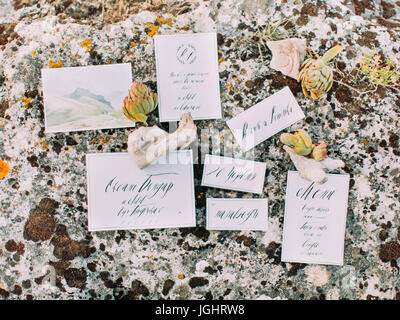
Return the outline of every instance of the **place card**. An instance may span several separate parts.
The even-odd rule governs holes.
[[[125,229],[138,229],[192,227],[196,225],[195,210],[193,168],[193,158],[191,150],[175,151],[171,157],[162,157],[156,164],[152,164],[143,169],[139,169],[128,153],[110,153],[86,154],[88,194],[88,231],[116,230]]]
[[[91,130],[100,129],[134,127],[134,123],[125,117],[122,110],[124,97],[128,95],[129,89],[132,83],[131,63],[126,63],[122,64],[117,64],[77,67],[57,68],[41,69],[43,90],[45,121],[45,133]]]
[[[159,111],[159,117],[161,122],[172,121],[178,121],[184,112],[190,111],[194,120],[207,119],[218,119],[222,117],[220,97],[217,44],[216,33],[201,33],[197,34],[160,35],[154,36],[154,41],[156,64]]]
[[[202,186],[206,186],[225,189],[262,194],[266,169],[266,163],[227,157],[223,157],[207,154],[205,156],[202,180]]]
[[[297,102],[289,87],[286,87],[281,90],[231,119],[226,122],[232,132],[236,140],[244,152],[246,152],[265,140],[296,122],[306,117]]]
[[[319,184],[300,178],[297,171],[288,171],[285,207],[282,253],[282,261],[314,264],[343,265],[345,228],[346,224],[347,208],[349,188],[349,175],[345,174],[327,174],[328,180],[323,184]]]
[[[266,231],[268,228],[268,199],[227,199],[207,198],[206,203],[206,229],[211,230],[245,230]]]

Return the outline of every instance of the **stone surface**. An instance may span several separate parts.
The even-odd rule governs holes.
[[[351,82],[360,54],[375,49],[399,64],[400,6],[398,1],[361,1],[313,0],[309,1],[231,0],[154,1],[150,4],[139,1],[66,1],[2,0],[0,7],[0,157],[10,165],[11,171],[0,183],[0,299],[337,299],[399,299],[400,228],[399,88],[369,88],[365,81]],[[201,187],[202,164],[195,164],[197,228],[132,231],[87,232],[85,154],[91,152],[126,152],[129,129],[121,129],[51,134],[45,134],[40,69],[61,62],[64,67],[126,62],[132,63],[133,77],[156,90],[156,76],[150,26],[145,23],[152,23],[160,34],[218,31],[221,95],[226,120],[288,85],[306,114],[306,120],[289,128],[293,130],[303,127],[315,138],[328,141],[330,156],[343,158],[347,166],[341,171],[350,174],[351,180],[345,242],[345,266],[316,266],[280,262],[286,172],[294,167],[283,151],[277,134],[244,155],[234,141],[223,120],[196,122],[201,142],[213,138],[213,154],[226,154],[267,162],[267,171],[263,195],[270,199],[270,227],[268,232],[210,232],[205,229],[205,197],[250,197],[254,195]],[[267,22],[285,18],[291,18],[285,28],[294,36],[307,39],[308,45],[319,55],[337,43],[345,47],[336,60],[338,69],[350,79],[337,72],[332,90],[318,102],[305,98],[297,82],[269,68],[270,52],[260,43],[257,31]],[[149,117],[149,125],[158,125],[156,112]],[[91,49],[79,46],[85,38],[91,40]],[[55,273],[55,282],[47,281]]]

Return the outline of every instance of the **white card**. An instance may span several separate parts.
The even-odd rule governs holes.
[[[297,171],[289,171],[288,174],[286,194],[282,252],[282,261],[316,264],[339,265],[343,265],[345,228],[346,224],[347,208],[349,188],[349,175],[345,174],[328,174],[328,180],[323,184],[314,183],[300,178]]]
[[[251,230],[266,231],[268,228],[268,199],[224,199],[208,198],[206,202],[206,228],[209,230]]]
[[[154,37],[154,41],[157,75],[158,96],[160,121],[178,121],[184,112],[190,111],[194,120],[207,119],[218,119],[222,117],[220,98],[217,46],[216,33],[201,33],[199,34],[160,35]]]
[[[246,152],[265,140],[296,122],[305,117],[303,112],[298,104],[289,87],[286,87],[281,90],[231,119],[226,122],[232,132],[237,142],[241,146],[242,150]]]
[[[174,161],[166,160],[165,156],[160,162],[169,164],[153,164],[143,169],[139,169],[133,161],[128,153],[112,153],[86,154],[88,189],[88,231],[94,231],[128,229],[140,229],[186,227],[196,226],[195,213],[193,167],[192,150],[185,150],[176,152],[185,161],[179,162],[175,161],[178,157],[173,157]]]
[[[124,97],[127,96],[132,80],[131,63],[102,65],[94,66],[41,69],[42,78],[45,118],[45,128],[47,133],[116,128],[135,127],[134,123],[125,117],[122,110]]]
[[[261,194],[263,190],[266,168],[266,163],[227,157],[222,157],[208,154],[205,156],[202,180],[202,186],[206,186],[239,191]]]

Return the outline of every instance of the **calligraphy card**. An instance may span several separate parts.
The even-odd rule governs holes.
[[[157,76],[159,115],[161,122],[172,121],[178,121],[184,112],[190,111],[194,120],[207,119],[218,119],[222,117],[220,98],[217,46],[216,33],[200,33],[197,34],[158,35],[154,37],[154,41]]]
[[[209,230],[245,230],[266,231],[268,228],[268,199],[226,199],[208,198],[206,201],[206,228]]]
[[[296,122],[306,117],[297,102],[289,87],[286,87],[264,100],[260,102],[226,122],[232,132],[236,140],[244,152],[246,152],[265,140]]]
[[[349,175],[345,174],[327,174],[328,180],[323,184],[319,184],[300,178],[297,171],[289,171],[288,174],[285,204],[285,209],[282,252],[282,261],[314,264],[343,265],[344,253],[344,243],[349,187]]]
[[[45,116],[45,128],[47,133],[90,130],[100,129],[134,127],[134,123],[125,117],[122,110],[124,97],[127,96],[132,80],[131,63],[119,64],[103,65],[80,67],[54,68],[41,70],[42,78]]]
[[[128,153],[110,153],[86,154],[87,168],[88,198],[88,231],[94,231],[128,229],[141,229],[187,227],[196,226],[195,213],[193,167],[192,150],[186,150],[173,152],[180,157],[172,157],[173,161],[169,160],[164,156],[160,161],[143,169],[138,168]],[[174,161],[177,159],[183,159],[183,161]]]
[[[204,166],[202,180],[202,186],[206,186],[239,191],[261,194],[263,190],[266,168],[266,163],[227,157],[223,157],[206,154],[204,162]]]

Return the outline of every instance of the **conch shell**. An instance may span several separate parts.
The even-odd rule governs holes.
[[[267,45],[272,53],[272,59],[270,63],[270,67],[276,70],[281,72],[286,75],[297,80],[299,75],[300,61],[304,58],[306,46],[306,39],[290,38],[289,39],[274,41],[267,41]]]
[[[133,131],[128,138],[128,151],[139,168],[144,168],[160,157],[170,152],[187,148],[197,137],[197,128],[194,123],[190,112],[186,112],[181,117],[177,130],[171,134],[156,126],[148,127],[141,127]]]
[[[296,154],[292,148],[287,145],[284,145],[283,148],[289,155],[296,168],[298,171],[301,178],[321,184],[327,181],[326,171],[332,171],[338,168],[344,167],[344,162],[338,159],[334,159],[327,157],[321,161],[317,161],[311,158],[303,156]]]

